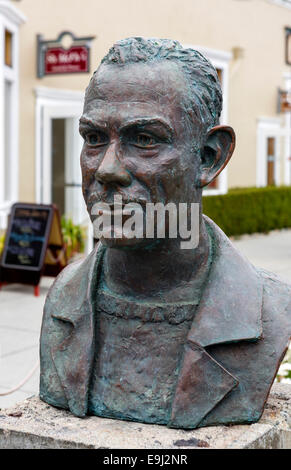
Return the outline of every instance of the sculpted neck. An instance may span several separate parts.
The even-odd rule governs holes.
[[[119,295],[152,301],[175,302],[193,301],[193,291],[200,291],[207,275],[210,249],[209,238],[203,218],[200,225],[200,234],[198,247],[194,249],[180,249],[180,240],[169,239],[151,249],[124,250],[124,249],[107,248],[104,257],[104,269],[105,281],[109,289]]]

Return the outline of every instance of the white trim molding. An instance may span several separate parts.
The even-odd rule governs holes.
[[[7,218],[12,204],[18,200],[18,168],[19,150],[18,146],[19,138],[19,102],[18,98],[19,80],[19,26],[26,21],[26,17],[13,5],[7,0],[0,0],[0,228],[3,229],[7,226]],[[4,53],[5,45],[5,32],[7,29],[12,35],[12,67],[5,65]],[[8,106],[9,111],[8,116],[5,109]]]
[[[83,201],[81,187],[81,175],[79,159],[82,144],[82,140],[78,131],[79,119],[82,113],[84,97],[84,93],[78,91],[57,89],[44,87],[37,87],[34,91],[36,99],[35,124],[35,141],[36,155],[35,162],[36,166],[35,177],[35,185],[36,191],[35,198],[37,203],[46,203],[50,204],[52,202],[52,123],[53,119],[65,119],[65,162],[65,175],[66,183],[70,184],[64,188],[65,192],[65,206],[66,214],[70,216],[75,223],[80,223],[86,226],[87,230],[86,245],[85,250],[87,254],[93,249],[93,229]]]
[[[187,48],[191,48],[197,50],[207,58],[213,62],[216,67],[216,63],[220,62],[222,66],[226,63],[231,61],[233,57],[233,56],[232,52],[228,51],[221,50],[215,49],[210,48],[199,45],[194,45],[184,44],[183,47]]]
[[[280,137],[282,134],[282,121],[281,117],[259,117],[257,120],[257,148],[256,171],[256,187],[263,187],[267,186],[267,138],[275,138],[275,184],[279,186],[281,182],[280,177]]]
[[[269,2],[267,3],[271,3],[275,5],[289,9],[291,9],[291,0],[266,0]]]
[[[83,102],[85,94],[84,92],[64,89],[59,89],[44,87],[37,87],[34,91],[35,95],[37,99],[48,100],[52,100],[58,102],[59,100],[67,102],[76,102],[78,103]]]
[[[7,0],[0,0],[0,15],[4,16],[6,19],[15,25],[19,26],[27,21],[27,20],[26,16],[9,1]]]
[[[51,203],[51,181],[50,177],[51,171],[51,156],[50,152],[51,146],[51,118],[69,118],[80,117],[82,113],[83,102],[85,93],[77,91],[57,89],[44,87],[37,87],[34,91],[36,98],[35,143],[36,153],[36,161],[35,183],[36,193],[35,198],[37,203]]]

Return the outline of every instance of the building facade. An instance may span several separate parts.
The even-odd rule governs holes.
[[[204,193],[211,194],[226,193],[229,188],[237,187],[291,184],[291,115],[289,101],[291,90],[291,39],[289,55],[287,49],[288,28],[291,28],[291,0],[285,0],[174,0],[109,0],[105,3],[97,0],[74,1],[70,0],[38,2],[34,0],[0,0],[0,228],[4,228],[7,222],[7,215],[13,202],[56,203],[62,213],[72,217],[76,223],[87,223],[88,219],[80,190],[81,180],[79,157],[82,141],[78,133],[78,121],[81,114],[84,91],[101,59],[115,41],[130,36],[163,37],[176,39],[186,46],[196,48],[209,58],[217,69],[222,84],[224,103],[221,123],[232,125],[237,135],[237,148],[229,165]],[[51,46],[62,46],[65,51],[79,38],[85,38],[90,46],[90,72],[45,74],[40,73],[40,44],[49,41]]]

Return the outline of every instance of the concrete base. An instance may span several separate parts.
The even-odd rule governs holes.
[[[256,449],[283,449],[291,448],[291,386],[284,384],[274,384],[264,414],[258,423],[251,425],[219,426],[203,428],[191,431],[169,429],[165,426],[144,424],[94,417],[88,417],[84,419],[77,418],[67,411],[59,410],[44,403],[37,397],[29,398],[10,409],[0,410],[0,449],[7,449],[73,448],[110,449],[187,449],[191,448]]]

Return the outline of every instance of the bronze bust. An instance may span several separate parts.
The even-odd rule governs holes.
[[[150,239],[142,235],[138,237],[117,236],[110,225],[110,236],[104,236],[87,258],[70,265],[62,271],[50,290],[45,304],[40,347],[41,363],[40,398],[53,406],[68,409],[77,416],[92,415],[185,428],[234,423],[252,423],[259,420],[275,376],[289,342],[291,331],[291,287],[272,274],[254,267],[236,250],[223,232],[208,218],[202,215],[202,189],[218,175],[229,161],[235,147],[235,136],[232,127],[219,125],[222,102],[221,88],[215,69],[200,53],[191,49],[185,49],[176,41],[161,39],[130,38],[118,42],[110,50],[93,76],[86,91],[83,114],[80,120],[80,132],[84,140],[81,158],[83,194],[93,223],[97,218],[94,205],[101,202],[112,206],[115,195],[121,196],[123,203],[136,203],[143,208],[150,203],[174,204],[199,203],[199,244],[191,249],[181,249],[181,236],[174,238],[167,235],[163,238],[155,235]]]

